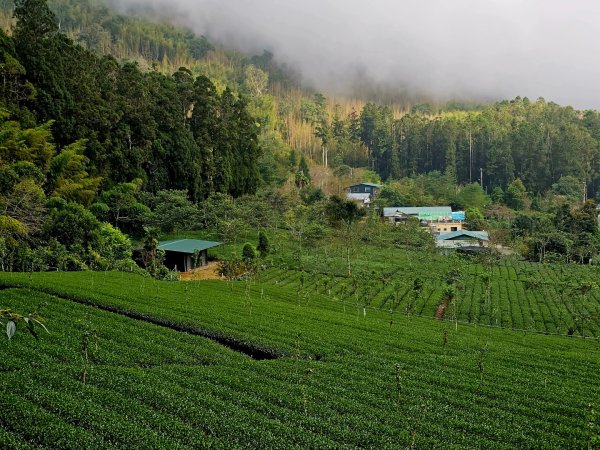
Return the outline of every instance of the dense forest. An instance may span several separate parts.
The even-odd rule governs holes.
[[[245,101],[227,89],[219,93],[208,77],[195,77],[183,67],[170,77],[155,71],[143,72],[133,63],[120,64],[112,56],[98,56],[76,44],[59,31],[56,19],[44,1],[17,1],[14,13],[17,21],[11,37],[0,34],[1,83],[0,94],[4,108],[0,119],[2,163],[1,181],[3,216],[5,261],[8,267],[28,259],[27,248],[50,242],[80,254],[102,253],[101,247],[108,244],[110,237],[102,238],[102,233],[116,232],[118,240],[124,240],[117,229],[107,228],[98,219],[113,217],[112,223],[125,229],[146,206],[138,203],[135,195],[177,189],[187,194],[190,200],[197,201],[217,192],[237,196],[255,192],[260,181],[258,166],[260,147],[258,143],[258,124],[248,111]],[[111,250],[106,250],[107,257],[115,257]]]
[[[9,111],[28,125],[50,122],[55,143],[60,147],[80,142],[89,163],[86,169],[94,176],[102,177],[109,183],[142,179],[146,188],[151,191],[169,188],[187,189],[194,200],[204,197],[214,191],[238,195],[255,191],[258,183],[257,159],[259,154],[256,123],[247,111],[244,101],[236,97],[227,89],[220,95],[207,77],[194,78],[189,71],[182,69],[168,77],[156,72],[141,72],[135,64],[120,64],[112,57],[99,57],[72,42],[58,31],[55,18],[43,2],[22,2],[14,12],[18,20],[12,39],[2,35],[3,77],[2,97]]]
[[[600,127],[600,115],[594,111],[581,112],[540,99],[534,102],[526,98],[517,98],[511,101],[504,101],[475,112],[446,112],[432,116],[415,112],[395,120],[389,108],[368,104],[361,113],[361,138],[369,149],[371,163],[382,177],[395,179],[437,170],[446,173],[459,184],[480,181],[490,192],[496,187],[504,189],[516,178],[521,179],[529,191],[535,194],[544,193],[563,176],[572,176],[587,184],[592,194],[598,189],[598,143]]]
[[[271,154],[289,153],[292,148],[318,164],[334,169],[339,166],[368,167],[376,171],[383,181],[437,171],[447,174],[458,184],[481,182],[489,194],[496,186],[505,190],[510,182],[519,177],[532,195],[545,194],[562,176],[572,176],[586,184],[588,195],[594,196],[599,186],[598,159],[598,141],[600,137],[600,117],[596,111],[579,111],[540,99],[533,101],[523,97],[486,106],[455,102],[437,105],[427,103],[408,105],[366,103],[362,100],[334,99],[300,89],[294,73],[276,64],[271,53],[248,56],[226,49],[218,49],[204,37],[169,24],[150,10],[136,11],[137,17],[126,16],[115,11],[109,3],[96,0],[50,0],[48,4],[54,13],[57,29],[96,54],[112,56],[120,61],[135,62],[140,71],[150,68],[170,75],[185,65],[194,78],[202,74],[211,80],[220,94],[228,88],[234,96],[244,95],[248,104],[247,108],[261,126],[260,137],[269,150],[267,158],[272,165]],[[7,24],[12,11],[10,0],[1,5]],[[149,93],[159,88],[147,81]]]
[[[87,48],[101,55],[111,55],[118,59],[127,59],[138,62],[144,68],[150,68],[153,62],[169,67],[189,66],[196,60],[204,57],[213,47],[204,37],[195,35],[188,30],[175,27],[164,22],[158,23],[153,22],[148,14],[146,19],[129,17],[115,12],[107,2],[92,0],[48,0],[48,5],[54,14],[58,30]],[[1,20],[6,30],[14,24],[13,18],[14,4],[13,0],[3,0],[0,4],[3,15]]]
[[[587,262],[598,248],[592,204],[576,206],[597,193],[600,180],[599,166],[600,116],[596,111],[579,111],[540,99],[519,98],[490,105],[459,103],[381,104],[362,99],[330,98],[302,87],[294,72],[278,64],[270,52],[252,56],[219,47],[205,38],[163,22],[146,10],[137,18],[121,15],[101,0],[22,0],[1,2],[0,13],[6,32],[0,35],[0,102],[0,187],[1,221],[0,260],[4,269],[111,267],[130,260],[131,244],[124,232],[138,239],[149,238],[153,228],[165,232],[214,226],[226,234],[254,213],[261,224],[271,222],[295,229],[301,217],[317,237],[330,222],[327,218],[327,195],[343,194],[348,183],[359,181],[386,182],[376,206],[448,204],[466,210],[470,228],[494,228],[498,242],[520,245],[520,252],[534,261],[551,254]]]
[[[0,325],[8,339],[0,371],[0,441],[3,448],[186,448],[190,447],[355,448],[600,448],[598,372],[600,229],[600,113],[520,97],[491,104],[390,97],[377,85],[360,87],[353,98],[333,98],[309,88],[271,52],[247,55],[173,24],[150,9],[122,10],[117,0],[0,0]],[[477,238],[464,248],[443,248],[426,218],[404,217],[394,225],[381,216],[385,206],[444,206],[465,212],[461,228]],[[210,253],[188,252],[194,264],[208,256],[211,265],[184,274],[167,268],[160,241],[182,238],[212,240]],[[350,185],[363,181],[381,184],[367,206],[344,196]],[[39,345],[21,336],[26,329],[39,341]]]

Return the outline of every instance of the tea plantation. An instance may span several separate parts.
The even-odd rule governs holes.
[[[455,267],[451,266],[410,269],[406,266],[389,265],[387,270],[378,274],[363,272],[349,276],[342,273],[334,274],[275,268],[269,270],[260,278],[266,283],[294,288],[302,296],[306,297],[314,294],[318,297],[371,309],[433,317],[447,293],[448,288],[452,288],[453,295],[446,307],[444,316],[446,320],[549,334],[574,335],[584,337],[600,337],[600,290],[597,284],[600,274],[596,268],[545,265],[511,261],[504,261],[489,268],[475,263]]]
[[[483,277],[476,264],[461,267],[457,282],[457,317],[474,324],[431,319],[435,306],[445,293],[425,276],[416,299],[427,296],[428,302],[417,300],[412,313],[406,310],[407,297],[389,309],[384,300],[399,276],[372,283],[368,291],[381,294],[352,294],[352,277],[324,274],[270,269],[255,279],[235,282],[160,282],[127,273],[53,273],[0,275],[0,304],[20,311],[39,310],[51,332],[36,339],[19,329],[12,340],[0,340],[0,441],[5,448],[501,448],[596,448],[599,444],[600,410],[600,343],[595,339],[549,335],[477,325],[494,323],[477,306],[483,294],[490,310],[506,308],[495,296],[496,285],[516,285],[515,305],[530,305],[499,317],[499,325],[522,326],[515,319],[535,317],[521,327],[536,331],[562,331],[569,320],[559,321],[558,305],[545,291],[558,291],[567,281],[554,282],[549,274],[537,276],[529,265]],[[580,292],[586,314],[598,305],[587,292]],[[590,319],[583,334],[596,332]],[[406,284],[413,296],[414,280],[407,277]],[[491,294],[479,293],[491,283]]]

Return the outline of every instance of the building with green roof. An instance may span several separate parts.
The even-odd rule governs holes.
[[[165,266],[171,270],[176,270],[182,272],[186,272],[196,268],[207,264],[208,256],[208,249],[222,245],[223,244],[219,242],[191,239],[180,239],[176,240],[161,241],[157,248],[165,252]]]
[[[452,210],[450,206],[435,206],[431,207],[387,207],[383,208],[383,215],[385,218],[404,217],[414,217],[420,219],[418,220],[432,221],[451,220],[452,216]]]

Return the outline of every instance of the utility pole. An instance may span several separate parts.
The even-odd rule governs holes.
[[[480,183],[482,190],[483,188],[483,168],[480,168]]]
[[[471,129],[469,129],[469,159],[470,157],[469,164],[469,182],[472,183],[472,159],[473,155],[472,146],[472,136]]]
[[[583,202],[584,204],[587,200],[587,185],[585,181],[583,184]]]

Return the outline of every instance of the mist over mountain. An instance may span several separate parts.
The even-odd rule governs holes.
[[[352,92],[366,80],[378,83],[383,88],[391,88],[439,98],[496,99],[518,96],[540,97],[581,108],[600,108],[600,61],[594,56],[600,40],[594,27],[600,17],[600,3],[583,0],[567,2],[556,0],[455,0],[399,1],[383,0],[364,1],[312,0],[284,2],[273,0],[126,0],[118,2],[121,8],[149,7],[223,44],[251,52],[272,51],[278,60],[298,70],[304,81],[332,94]]]

